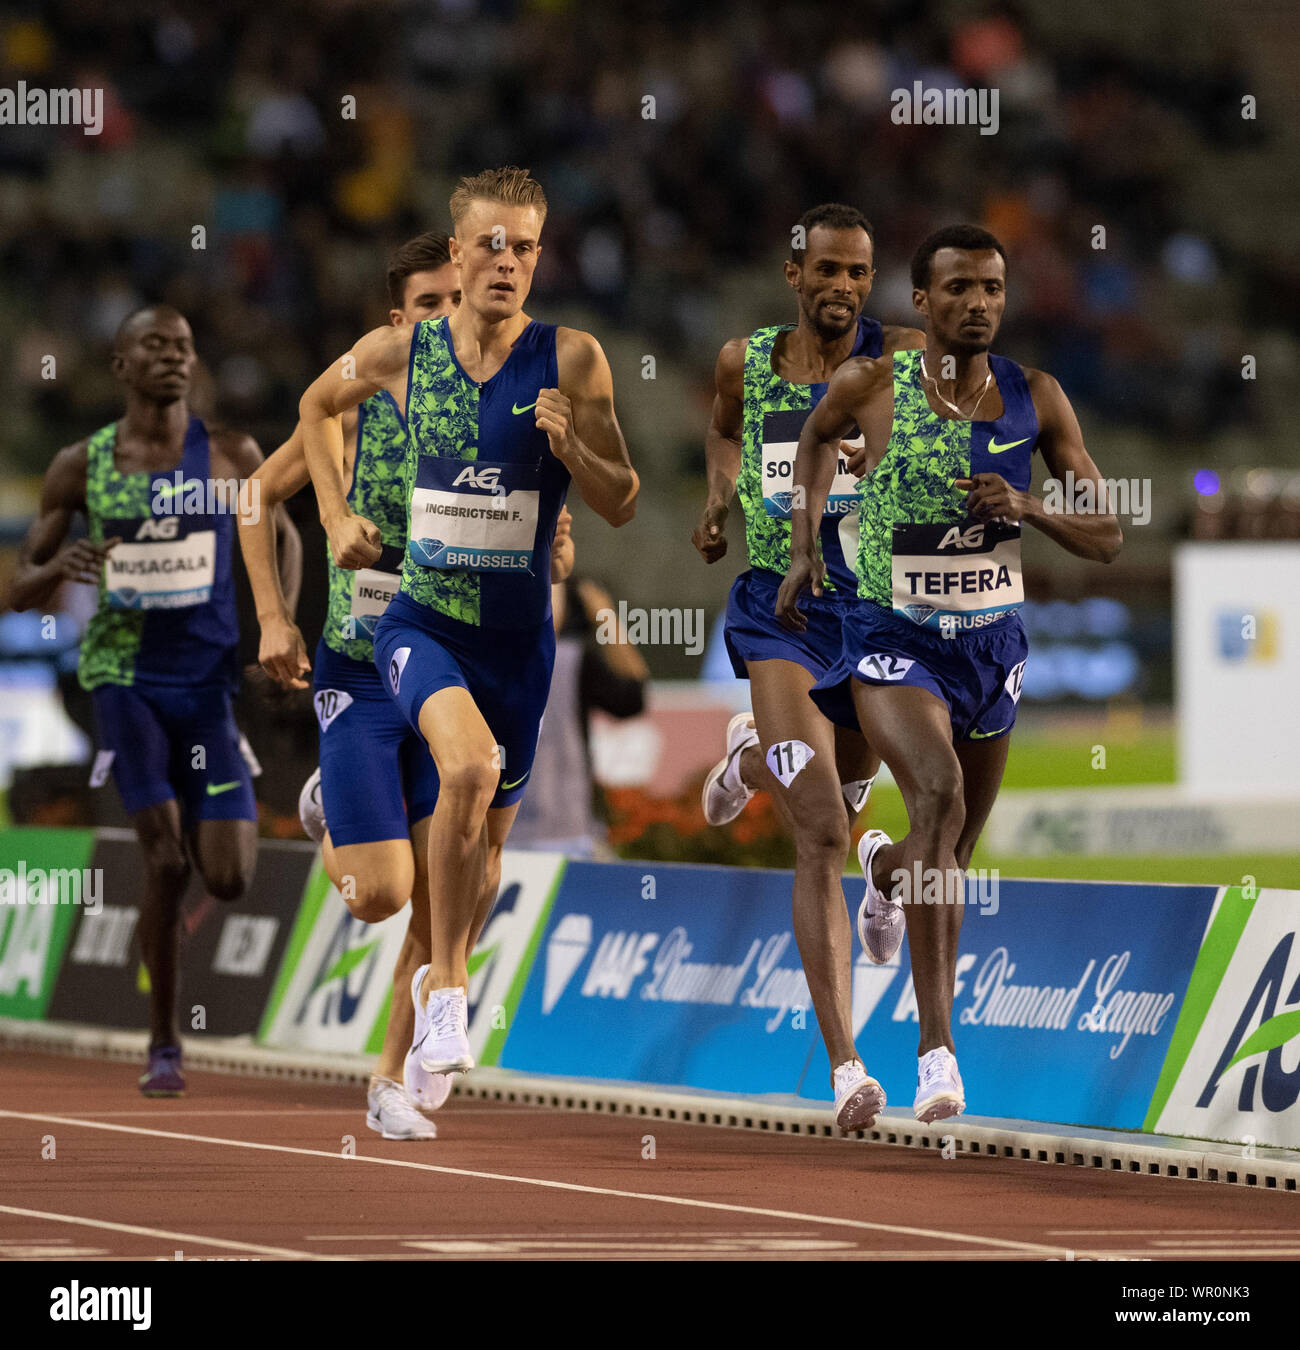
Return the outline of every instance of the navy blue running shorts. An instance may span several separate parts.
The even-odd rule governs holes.
[[[729,593],[723,635],[734,672],[740,678],[748,678],[747,662],[783,658],[805,667],[817,681],[839,662],[842,649],[841,622],[852,600],[823,596],[818,598],[805,591],[798,605],[809,621],[804,633],[790,632],[775,615],[776,598],[782,578],[774,573],[752,568],[738,576]]]
[[[1006,736],[1014,725],[1028,647],[1023,622],[1015,612],[976,632],[946,637],[942,632],[922,628],[869,601],[857,601],[844,618],[842,657],[809,693],[830,720],[856,729],[858,725],[849,682],[853,678],[872,685],[902,685],[927,689],[948,705],[955,740],[976,741]]]
[[[438,796],[438,773],[424,740],[408,725],[373,664],[356,661],[333,650],[322,640],[317,647],[314,668],[314,701],[320,732],[321,799],[332,844],[336,847],[409,837],[410,825],[432,813]]]
[[[418,732],[419,713],[430,695],[455,685],[467,689],[501,749],[499,786],[491,804],[494,809],[511,805],[522,797],[531,771],[554,665],[555,635],[550,617],[533,629],[494,629],[462,623],[439,614],[399,593],[389,604],[374,635],[375,665],[407,723]]]
[[[90,785],[99,786],[109,767],[128,815],[176,798],[187,820],[258,818],[250,769],[241,750],[240,734],[233,716],[231,689],[227,684],[185,686],[138,683],[129,686],[106,684],[91,691],[99,750]]]

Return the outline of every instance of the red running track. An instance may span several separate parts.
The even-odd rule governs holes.
[[[881,1145],[492,1104],[455,1097],[438,1115],[438,1140],[388,1143],[367,1129],[361,1089],[188,1071],[189,1093],[184,1099],[151,1102],[139,1096],[130,1064],[0,1051],[0,1260],[55,1258],[86,1260],[171,1257],[383,1260],[608,1258],[962,1260],[1085,1258],[1285,1259],[1300,1256],[1297,1196],[1212,1184]]]

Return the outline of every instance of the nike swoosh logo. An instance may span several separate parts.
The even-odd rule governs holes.
[[[512,412],[516,415],[521,414],[536,406],[537,399],[533,401],[533,402],[522,407],[516,404],[512,408]]]
[[[1027,442],[1029,438],[1023,438],[1019,440],[1001,445],[998,444],[995,439],[990,439],[988,447],[990,454],[998,454]]]
[[[970,739],[981,739],[996,736],[1008,729],[1007,726],[996,730],[988,732],[972,731],[969,734]]]
[[[241,780],[237,780],[221,784],[208,784],[206,788],[207,795],[214,796],[236,788],[241,785]]]
[[[521,778],[512,783],[501,783],[501,790],[509,790],[523,783],[530,774],[526,772]]]

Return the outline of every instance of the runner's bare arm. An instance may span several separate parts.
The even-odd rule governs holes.
[[[295,613],[301,584],[302,562],[301,538],[282,504],[261,502],[260,509],[274,527],[276,537],[272,556],[278,559],[278,584],[289,613]],[[252,437],[234,430],[220,430],[212,433],[211,440],[215,458],[223,459],[242,482],[239,497],[240,524],[246,508],[250,513],[259,509],[257,498],[261,488],[254,486],[255,476],[264,463],[260,448]]]
[[[1076,556],[1105,563],[1115,560],[1123,546],[1123,534],[1116,517],[1109,509],[1108,495],[1101,475],[1086,449],[1076,415],[1055,378],[1041,371],[1025,370],[1039,423],[1038,445],[1051,480],[1057,484],[1062,498],[1070,496],[1066,510],[1054,509],[1051,499],[1014,489],[998,474],[979,474],[968,480],[956,480],[959,488],[969,487],[968,508],[977,519],[1019,521],[1033,526]],[[1090,481],[1092,510],[1080,510],[1064,485],[1072,481],[1076,486]]]
[[[807,620],[796,604],[802,591],[810,587],[815,596],[821,595],[825,571],[816,543],[829,491],[834,477],[841,439],[857,423],[864,421],[864,412],[872,397],[893,381],[891,359],[854,359],[844,362],[833,374],[825,395],[804,424],[795,458],[790,567],[778,593],[776,614],[786,626],[802,632]]]
[[[299,426],[288,440],[263,462],[247,482],[241,496],[240,543],[253,594],[260,631],[258,660],[268,675],[283,687],[303,689],[308,686],[304,676],[311,670],[304,642],[284,593],[278,569],[276,538],[271,512],[310,482]]]
[[[390,384],[396,387],[405,375],[410,354],[411,328],[388,326],[368,332],[351,350],[333,364],[307,389],[300,402],[299,411],[306,461],[317,496],[321,522],[326,529],[335,563],[350,570],[376,562],[382,551],[379,529],[372,522],[353,514],[347,501],[344,476],[345,444],[338,416]]]
[[[715,397],[705,443],[707,486],[706,504],[692,536],[692,542],[708,564],[715,562],[727,553],[725,527],[742,462],[743,450],[743,372],[747,339],[739,338],[728,341],[720,351],[715,368]]]
[[[891,355],[896,351],[925,348],[926,340],[924,332],[920,329],[891,325],[882,325],[882,355]]]
[[[589,333],[560,327],[556,334],[559,389],[540,389],[535,413],[537,426],[546,432],[552,453],[567,466],[586,504],[617,528],[633,518],[639,483],[614,412],[612,379],[608,363],[598,342]]]
[[[575,562],[575,547],[572,535],[572,516],[566,507],[561,507],[557,522],[551,553],[551,568],[550,579],[553,584],[565,581],[572,572]]]
[[[114,538],[97,545],[84,537],[70,544],[65,543],[75,515],[84,512],[87,462],[87,441],[81,441],[60,450],[45,473],[38,513],[24,539],[10,587],[9,606],[18,611],[45,606],[64,579],[96,584],[101,578],[104,560],[111,548],[121,540]]]
[[[896,351],[923,349],[926,341],[924,332],[918,329],[885,324],[882,328],[882,356],[889,357]],[[847,459],[848,470],[859,478],[866,472],[868,451],[866,447],[846,445],[843,449]]]

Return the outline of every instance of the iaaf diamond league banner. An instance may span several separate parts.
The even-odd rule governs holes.
[[[499,1061],[508,1068],[561,1075],[619,1079],[731,1092],[798,1094],[830,1101],[829,1070],[791,927],[791,873],[651,864],[610,865],[570,862]],[[953,1008],[954,1034],[971,1114],[1131,1129],[1143,1128],[1217,894],[1214,887],[988,880],[968,885]],[[910,1109],[916,1086],[918,1022],[906,942],[891,966],[873,967],[861,954],[854,936],[853,1022],[859,1053],[896,1108]],[[846,878],[846,901],[855,915],[864,883]]]
[[[381,1048],[393,994],[393,971],[409,924],[409,906],[378,925],[357,921],[317,860],[307,884],[286,953],[261,1022],[258,1040],[275,1047],[374,1054]],[[494,1064],[521,993],[565,861],[560,855],[506,851],[497,902],[469,962],[469,1028],[472,1051],[480,1064]]]

